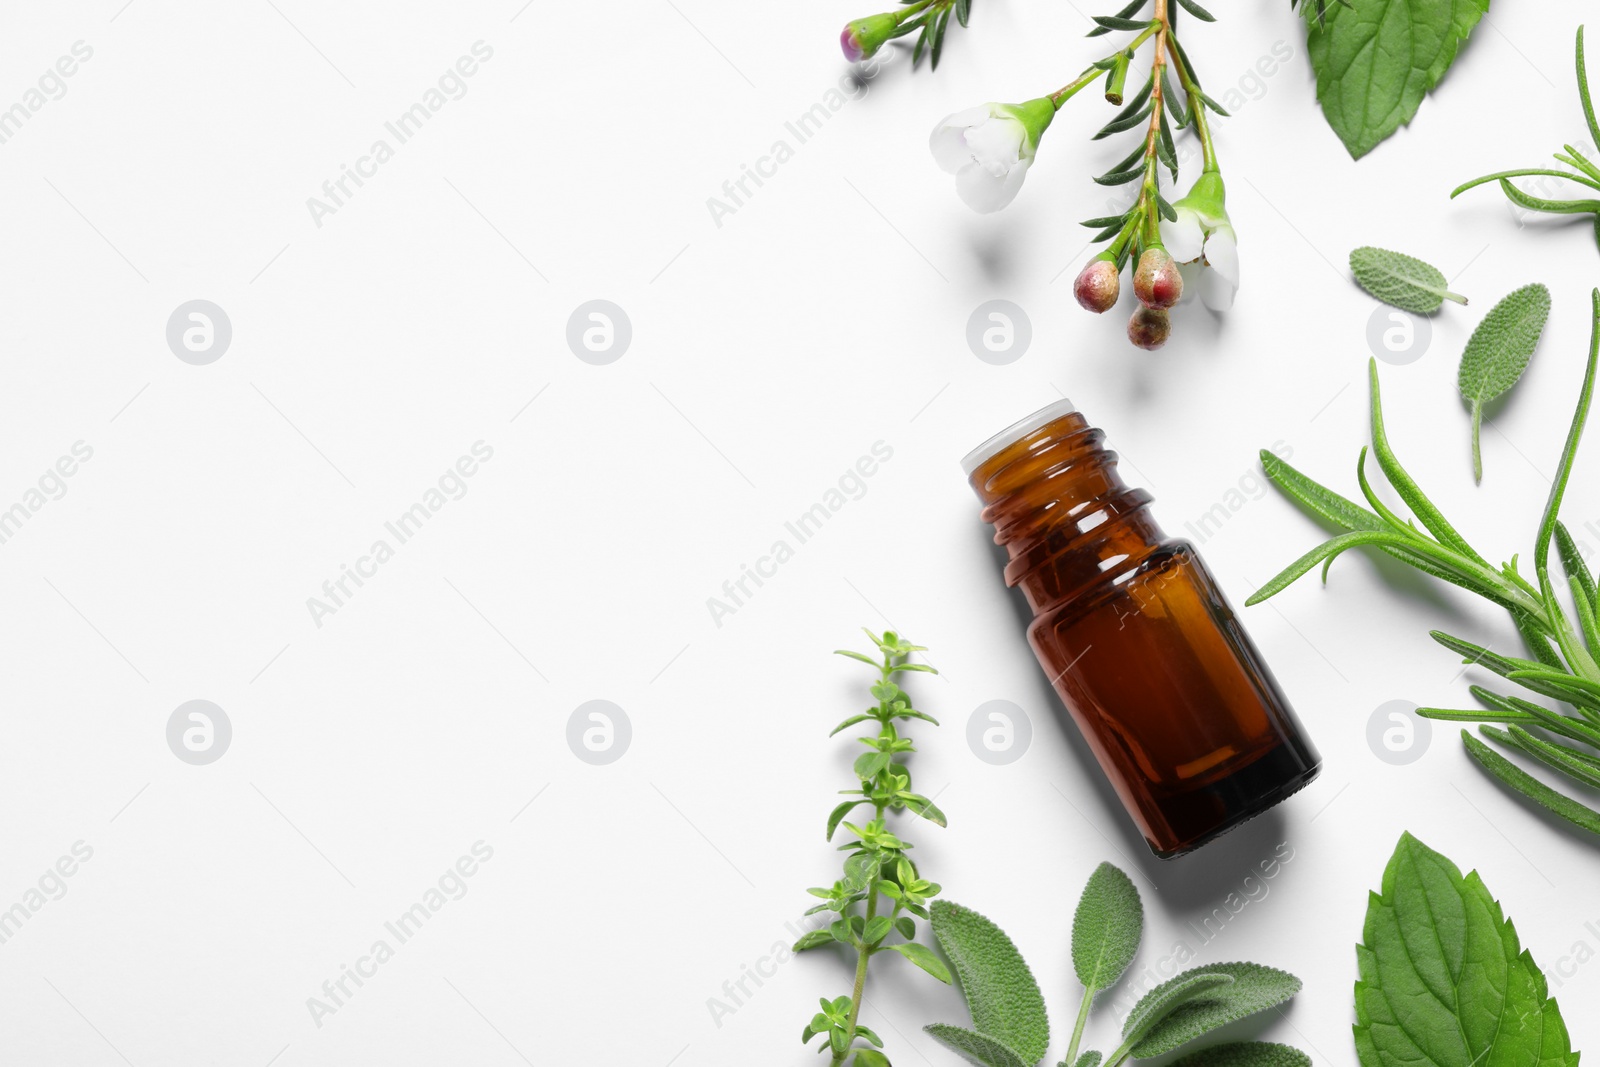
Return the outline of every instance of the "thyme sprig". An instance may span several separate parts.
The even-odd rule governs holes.
[[[1260,454],[1268,477],[1286,494],[1316,516],[1345,531],[1305,554],[1260,588],[1245,603],[1256,604],[1281,591],[1320,563],[1325,581],[1332,560],[1349,549],[1372,545],[1418,570],[1471,591],[1507,609],[1532,658],[1511,656],[1437,630],[1430,633],[1438,643],[1530,692],[1568,705],[1573,711],[1556,710],[1520,696],[1499,694],[1474,684],[1470,689],[1484,709],[1421,708],[1419,714],[1433,719],[1479,723],[1481,735],[1507,750],[1519,753],[1581,785],[1600,788],[1600,600],[1595,580],[1558,515],[1593,395],[1600,350],[1600,288],[1592,292],[1592,334],[1585,376],[1558,468],[1536,536],[1532,582],[1519,572],[1516,557],[1496,569],[1478,553],[1425,495],[1395,457],[1385,434],[1375,361],[1369,364],[1372,441],[1379,468],[1416,518],[1404,519],[1378,499],[1366,477],[1364,447],[1357,465],[1357,480],[1371,511],[1321,485],[1266,450]],[[1600,836],[1600,812],[1541,782],[1463,729],[1460,735],[1471,757],[1503,785],[1569,822]],[[1553,578],[1548,560],[1554,544],[1564,573]],[[1570,618],[1557,593],[1571,596]]]
[[[802,1031],[803,1044],[825,1034],[832,1067],[841,1067],[853,1054],[852,1067],[890,1067],[879,1035],[858,1021],[871,957],[883,951],[897,952],[944,983],[952,982],[947,967],[930,948],[916,940],[916,918],[929,919],[928,903],[942,891],[938,884],[924,879],[907,853],[913,847],[889,828],[889,815],[909,813],[942,828],[947,818],[931,799],[914,791],[905,759],[916,747],[895,725],[896,721],[921,720],[938,725],[937,720],[912,706],[912,698],[895,682],[896,675],[913,672],[938,673],[930,665],[910,662],[912,655],[926,650],[890,631],[879,634],[867,631],[878,658],[849,649],[835,653],[867,664],[879,673],[869,691],[877,703],[837,724],[830,736],[862,723],[871,723],[876,730],[856,739],[868,749],[853,762],[858,787],[839,791],[848,798],[834,806],[827,819],[826,837],[829,841],[842,826],[856,838],[844,845],[843,877],[828,887],[810,888],[808,893],[823,900],[806,913],[835,912],[839,917],[828,926],[806,933],[793,946],[795,953],[835,943],[855,951],[856,967],[852,993],[821,1001],[821,1009]],[[859,825],[845,819],[857,808],[870,804],[873,816]]]

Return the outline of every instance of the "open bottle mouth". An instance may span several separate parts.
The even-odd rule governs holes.
[[[961,464],[965,474],[969,476],[982,464],[1010,445],[1048,424],[1077,410],[1074,404],[1068,399],[1063,398],[1012,424],[986,440],[963,457]]]

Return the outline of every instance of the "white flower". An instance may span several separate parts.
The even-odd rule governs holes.
[[[939,167],[956,175],[957,192],[967,205],[982,213],[996,212],[1013,201],[1035,156],[1039,138],[1054,115],[1054,107],[1047,98],[1020,105],[991,103],[952,114],[938,124],[930,137],[930,148]]]
[[[1220,176],[1212,172],[1202,176],[1188,195],[1173,205],[1177,221],[1160,220],[1162,242],[1171,256],[1182,265],[1186,293],[1197,292],[1205,306],[1216,311],[1225,311],[1232,307],[1240,277],[1236,235],[1224,207],[1224,193]]]

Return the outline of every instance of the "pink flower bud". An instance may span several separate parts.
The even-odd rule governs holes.
[[[1141,255],[1134,276],[1135,293],[1139,300],[1149,308],[1158,309],[1170,308],[1179,301],[1183,290],[1183,280],[1177,264],[1163,247],[1155,246],[1148,249]]]
[[[1142,306],[1136,310],[1130,320],[1128,328],[1128,337],[1130,342],[1137,347],[1147,350],[1154,350],[1164,346],[1170,334],[1170,320],[1167,310]]]
[[[1074,294],[1079,304],[1085,309],[1098,314],[1109,310],[1117,303],[1120,287],[1120,272],[1114,262],[1097,257],[1089,262],[1078,275],[1074,287]]]
[[[852,63],[859,62],[874,55],[892,35],[899,24],[898,18],[893,14],[881,14],[851,21],[842,31],[840,39],[841,47],[846,59]]]

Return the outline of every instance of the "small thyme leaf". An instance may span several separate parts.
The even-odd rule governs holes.
[[[1417,314],[1428,314],[1439,308],[1446,299],[1465,305],[1468,298],[1449,291],[1447,279],[1438,269],[1416,258],[1396,252],[1368,246],[1354,249],[1349,256],[1350,267],[1357,283],[1370,294],[1386,304]]]
[[[1482,473],[1480,430],[1484,405],[1509,390],[1520,379],[1537,345],[1549,315],[1551,300],[1549,291],[1544,285],[1535,283],[1514,291],[1495,305],[1474,330],[1463,354],[1458,376],[1458,389],[1471,410],[1471,437],[1474,477],[1481,483]]]

